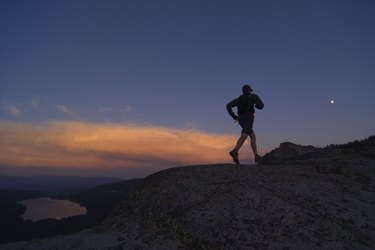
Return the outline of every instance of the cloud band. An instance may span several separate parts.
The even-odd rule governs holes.
[[[35,124],[6,121],[0,121],[0,139],[2,146],[0,153],[0,164],[4,166],[21,167],[32,167],[39,166],[55,168],[79,168],[83,169],[98,168],[139,168],[166,167],[183,165],[228,162],[228,149],[233,146],[236,137],[232,135],[222,135],[191,129],[186,130],[153,126],[148,126],[132,124],[102,124],[66,121],[54,121],[43,124]]]

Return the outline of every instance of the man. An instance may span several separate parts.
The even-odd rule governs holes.
[[[236,122],[238,121],[242,129],[241,134],[234,149],[231,151],[229,153],[233,160],[236,164],[240,164],[238,156],[238,151],[249,136],[251,140],[251,145],[255,158],[255,162],[259,162],[261,158],[257,151],[256,136],[253,130],[254,115],[255,111],[254,107],[258,109],[263,109],[264,105],[261,99],[255,94],[251,93],[254,90],[248,85],[243,85],[242,90],[243,94],[239,97],[230,102],[226,106],[227,110],[229,114]],[[237,115],[235,115],[232,109],[233,107],[237,107]]]

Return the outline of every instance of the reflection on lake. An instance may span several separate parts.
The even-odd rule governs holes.
[[[19,202],[28,208],[22,216],[23,220],[29,220],[36,221],[50,218],[55,219],[60,219],[72,216],[86,214],[87,210],[85,207],[83,207],[76,203],[72,202],[68,200],[55,200],[48,197],[42,197],[44,198],[39,198],[21,201]]]

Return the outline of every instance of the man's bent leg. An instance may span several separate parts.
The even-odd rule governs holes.
[[[248,136],[248,134],[244,133],[242,133],[238,140],[236,144],[236,147],[231,151],[229,153],[233,159],[233,160],[236,164],[240,164],[238,156],[238,152],[239,150],[242,146],[246,140]]]
[[[253,131],[250,135],[251,141],[251,145],[255,158],[255,162],[256,162],[260,161],[261,157],[258,153],[257,149],[256,138],[255,132]]]
[[[250,134],[251,142],[251,146],[254,153],[254,155],[258,155],[256,140],[256,135],[254,131]]]
[[[242,146],[246,140],[248,136],[248,134],[244,133],[242,133],[237,142],[236,146],[234,150],[238,152],[239,150]]]

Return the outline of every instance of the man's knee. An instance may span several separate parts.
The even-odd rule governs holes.
[[[256,136],[254,130],[250,135],[251,140],[256,140]]]
[[[250,135],[249,134],[242,132],[241,135],[242,138],[246,138]]]

